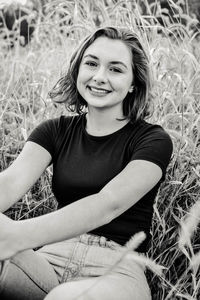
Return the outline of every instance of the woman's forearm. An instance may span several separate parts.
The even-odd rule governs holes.
[[[21,242],[17,244],[22,248],[17,250],[21,251],[26,249],[38,247],[47,244],[56,242],[61,241],[65,239],[69,239],[81,234],[85,233],[105,224],[111,221],[112,217],[112,206],[106,201],[105,196],[99,193],[87,197],[73,203],[61,209],[51,213],[42,216],[27,220],[17,221],[15,225],[16,239]]]
[[[0,189],[1,193],[0,198],[0,212],[3,212],[10,208],[14,203],[14,194],[12,192],[12,186],[10,186],[9,181],[5,175],[5,171],[4,171],[0,173]]]

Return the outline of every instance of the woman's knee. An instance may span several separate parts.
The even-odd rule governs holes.
[[[38,300],[43,299],[49,291],[59,284],[57,277],[54,271],[50,265],[41,257],[33,251],[29,250],[20,253],[14,257],[9,261],[1,262],[0,293],[0,299],[15,299]]]
[[[41,300],[45,297],[46,293],[42,290],[25,274],[23,270],[22,270],[17,266],[15,264],[9,263],[5,271],[5,273],[0,284],[0,299],[7,300],[31,300],[34,296],[34,300]]]
[[[56,287],[51,291],[50,292],[44,299],[45,300],[62,300],[60,299],[64,300],[73,299],[68,297],[70,297],[69,292],[66,285],[67,285],[69,284],[65,283],[63,284],[62,284]]]
[[[85,280],[70,282],[61,284],[52,290],[45,298],[45,300],[70,300],[74,299],[83,300],[88,300],[90,296],[89,296],[88,292],[93,284],[94,284],[94,280],[92,279],[85,279]],[[97,299],[93,297],[92,299]]]
[[[62,286],[63,284],[55,288],[51,291],[50,292],[44,299],[45,300],[53,300],[57,299],[55,300],[65,299],[63,296],[63,290]],[[61,297],[62,294],[62,299]]]

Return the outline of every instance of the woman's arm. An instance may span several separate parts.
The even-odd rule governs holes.
[[[12,206],[16,202],[25,194],[41,175],[47,167],[51,160],[51,156],[47,150],[35,143],[31,142],[27,142],[24,147],[22,151],[14,162],[7,169],[0,173],[0,211],[3,212]]]
[[[9,241],[7,237],[7,247],[9,243],[9,249],[13,249],[13,253],[55,242],[71,238],[90,231],[109,222],[121,214],[133,205],[149,191],[153,188],[160,179],[162,175],[162,171],[156,164],[142,160],[136,160],[129,163],[123,171],[113,179],[98,193],[79,200],[59,210],[46,215],[31,219],[20,221],[12,221],[7,228],[7,236],[10,236]],[[0,220],[0,228],[1,226],[1,218]],[[2,253],[0,258],[2,260]]]

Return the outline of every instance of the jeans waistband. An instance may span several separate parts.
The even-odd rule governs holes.
[[[123,247],[122,246],[115,242],[111,240],[109,240],[103,236],[99,236],[91,234],[82,234],[80,237],[80,242],[85,244],[88,245],[94,245],[102,247],[115,249],[119,248]]]

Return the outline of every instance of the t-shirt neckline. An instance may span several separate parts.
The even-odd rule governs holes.
[[[95,140],[104,140],[109,139],[109,138],[119,134],[123,131],[130,125],[130,121],[124,125],[124,126],[117,130],[112,133],[106,135],[98,136],[93,135],[89,134],[86,130],[86,114],[87,113],[83,114],[82,119],[82,129],[85,135],[89,138]]]

